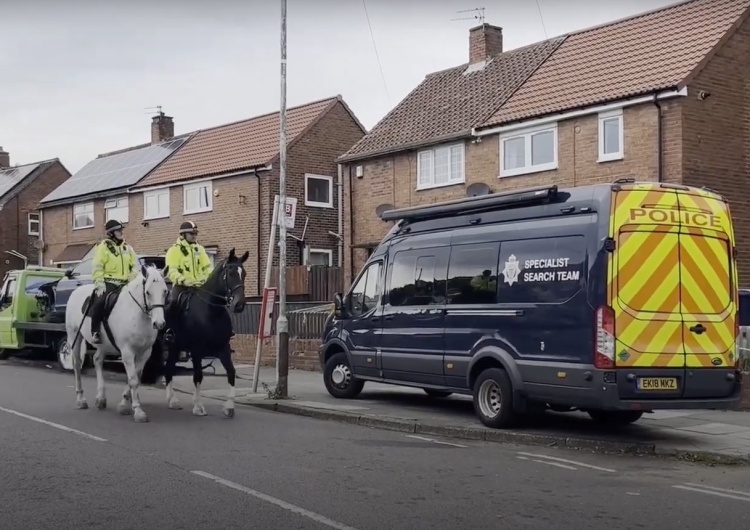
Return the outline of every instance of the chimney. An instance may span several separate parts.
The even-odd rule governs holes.
[[[470,63],[472,64],[480,62],[488,58],[503,53],[503,43],[502,28],[500,27],[487,24],[483,24],[474,28],[470,29]]]
[[[9,153],[5,151],[1,146],[0,149],[0,169],[10,167],[10,158]]]
[[[174,137],[174,127],[173,118],[165,115],[163,112],[158,112],[160,113],[152,118],[151,131],[151,144],[154,145]]]

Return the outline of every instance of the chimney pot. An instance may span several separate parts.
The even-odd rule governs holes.
[[[503,52],[503,41],[502,28],[500,27],[487,24],[483,24],[474,28],[470,29],[470,63],[472,64],[480,62]]]
[[[174,136],[174,127],[173,118],[164,114],[162,111],[157,116],[152,117],[151,132],[151,144],[154,145],[173,138]]]
[[[10,156],[8,152],[4,151],[4,150],[0,145],[0,169],[10,167]]]

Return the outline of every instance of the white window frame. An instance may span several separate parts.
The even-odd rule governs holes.
[[[78,230],[94,228],[95,224],[95,205],[93,201],[78,203],[73,204],[73,216],[72,223],[73,225],[72,230]],[[76,210],[80,208],[85,208],[86,210],[90,210],[92,221],[91,225],[80,226],[76,226],[76,216],[88,213],[90,212],[86,211],[81,213],[77,213]]]
[[[187,184],[183,185],[183,213],[184,215],[208,212],[212,211],[213,201],[213,194],[212,181],[208,180],[195,183]],[[188,191],[204,188],[208,189],[206,195],[207,197],[207,206],[193,209],[188,209],[186,200]]]
[[[499,138],[499,174],[500,178],[530,174],[558,169],[558,123],[554,123],[501,134]],[[532,136],[540,133],[553,131],[553,160],[551,163],[532,165]],[[504,170],[504,149],[506,141],[524,137],[525,145],[525,164],[523,167]]]
[[[41,217],[39,212],[28,212],[27,216],[28,228],[28,236],[39,236],[41,228]],[[36,224],[36,229],[32,229],[32,224]],[[37,219],[31,219],[34,215]]]
[[[457,185],[465,183],[465,174],[466,158],[465,145],[462,141],[458,143],[445,144],[426,149],[420,150],[417,154],[417,174],[416,172],[417,185],[416,190],[422,190],[431,189]],[[460,147],[461,156],[460,175],[456,178],[444,183],[435,184],[434,162],[436,151],[445,150],[449,151],[455,147]],[[421,160],[423,155],[430,155],[430,182],[426,183],[422,183],[420,179],[422,164]]]
[[[305,265],[310,266],[309,259],[312,253],[322,254],[326,254],[328,257],[328,267],[331,267],[333,263],[333,251],[330,249],[308,248],[305,257]]]
[[[149,220],[167,218],[170,216],[170,189],[168,188],[159,189],[143,192],[142,201],[143,199],[143,220]],[[166,205],[167,203],[166,212],[158,211],[153,215],[147,211],[147,198],[156,197],[157,203],[157,209],[159,202],[159,195],[166,195],[167,198]]]
[[[105,199],[104,207],[105,213],[105,222],[111,221],[110,212],[112,210],[124,210],[124,215],[119,215],[112,217],[116,220],[124,224],[128,223],[129,219],[129,200],[128,196],[119,196],[121,197],[116,197]],[[120,205],[121,200],[125,202],[124,206]]]
[[[598,115],[598,163],[620,160],[624,159],[624,130],[623,109],[617,109],[607,112],[603,112]],[[604,153],[605,146],[604,127],[605,122],[616,118],[618,119],[619,151],[614,153]]]
[[[304,191],[305,195],[305,205],[307,206],[321,208],[333,208],[333,198],[334,192],[333,181],[333,177],[331,176],[315,174],[311,174],[305,173],[305,187]],[[329,192],[329,201],[327,202],[308,201],[308,183],[309,179],[324,180],[328,182]]]
[[[210,248],[205,248],[206,253],[210,259],[212,268],[216,266],[216,257],[218,253],[217,249],[212,247]]]

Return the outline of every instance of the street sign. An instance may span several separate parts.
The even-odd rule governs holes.
[[[264,288],[261,308],[261,312],[259,328],[259,339],[264,339],[273,337],[273,319],[274,311],[277,295],[277,288],[273,287],[269,288]]]
[[[295,225],[296,213],[297,201],[297,197],[291,197],[287,196],[283,214],[286,221],[286,228],[293,229]],[[281,205],[279,195],[276,195],[276,200],[279,205]]]

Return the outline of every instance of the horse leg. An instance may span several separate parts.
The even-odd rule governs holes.
[[[73,338],[69,332],[68,337],[68,344],[71,350],[71,356],[74,372],[76,399],[76,405],[78,409],[88,409],[88,404],[84,396],[84,391],[82,385],[81,374],[82,370],[83,358],[85,354],[85,344],[83,338],[79,332],[74,344],[70,342]]]
[[[128,378],[128,383],[134,418],[135,422],[140,423],[147,422],[148,418],[146,414],[143,410],[139,398],[138,388],[139,384],[138,372],[135,360],[135,353],[126,350],[122,352],[122,359],[125,366]],[[124,394],[122,399],[125,399]]]
[[[105,392],[105,382],[103,374],[103,366],[105,355],[101,348],[98,347],[94,356],[94,362],[96,371],[97,383],[97,393],[95,402],[95,406],[99,409],[105,409],[107,406],[107,402]]]
[[[179,358],[180,350],[177,344],[174,342],[169,345],[168,356],[165,366],[166,396],[169,408],[175,410],[180,410],[182,407],[175,393],[173,385],[173,377],[176,369],[176,365]]]
[[[191,355],[193,368],[193,378],[195,389],[193,399],[193,414],[197,416],[206,416],[207,414],[201,400],[200,389],[203,378],[202,365],[202,355],[198,355],[194,350]]]
[[[225,417],[230,418],[234,417],[235,407],[235,400],[236,392],[235,388],[236,378],[236,371],[231,358],[231,350],[228,345],[227,347],[220,355],[220,361],[226,372],[229,389],[226,402],[223,407],[223,413]]]

